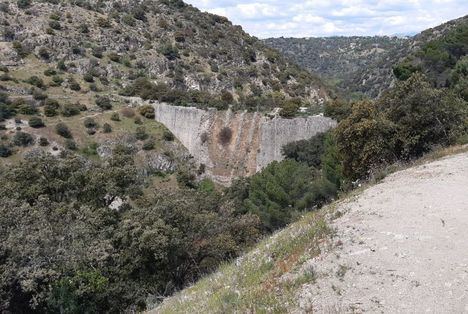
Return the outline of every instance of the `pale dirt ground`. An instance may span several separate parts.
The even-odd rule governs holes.
[[[303,269],[313,270],[317,277],[316,283],[304,285],[296,296],[300,307],[290,312],[339,313],[468,313],[468,153],[463,153],[390,175],[383,182],[368,189],[348,203],[340,204],[337,209],[345,214],[333,223],[337,233],[333,241],[337,246],[319,257],[305,263]]]

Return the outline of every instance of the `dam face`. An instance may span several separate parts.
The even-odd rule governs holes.
[[[300,117],[291,119],[265,117],[260,113],[240,112],[209,110],[203,110],[192,107],[181,107],[163,104],[153,104],[155,111],[155,120],[165,125],[178,139],[184,145],[199,164],[204,164],[208,175],[219,184],[229,185],[233,178],[252,175],[259,171],[273,161],[282,161],[281,149],[283,145],[295,141],[309,138],[319,133],[324,132],[336,126],[336,122],[330,118],[319,116]]]

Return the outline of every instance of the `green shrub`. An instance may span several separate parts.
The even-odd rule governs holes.
[[[39,50],[39,55],[42,59],[49,60],[50,58],[50,54],[48,50],[45,47],[41,47]]]
[[[32,115],[37,113],[37,109],[33,104],[24,102],[22,104],[18,106],[18,112],[25,115]]]
[[[72,139],[69,138],[65,140],[65,148],[69,149],[70,150],[74,151],[78,149],[77,146],[76,142]]]
[[[115,112],[113,113],[112,114],[110,118],[112,121],[116,121],[116,122],[120,121],[120,118],[119,113]]]
[[[84,121],[83,123],[86,128],[97,128],[98,126],[98,125],[94,119],[90,117],[87,117]]]
[[[57,115],[57,110],[58,110],[60,106],[57,100],[48,98],[45,102],[44,105],[44,115],[48,117],[52,117]]]
[[[37,76],[32,76],[26,80],[26,84],[27,83],[36,87],[41,88],[41,89],[45,87],[43,80]]]
[[[108,97],[104,96],[98,96],[95,101],[96,105],[100,108],[104,110],[108,110],[112,109],[112,105],[111,101]]]
[[[102,28],[109,28],[111,27],[111,23],[110,20],[109,20],[105,18],[99,17],[97,21],[98,26]]]
[[[310,166],[314,167],[319,168],[321,164],[321,158],[325,151],[325,133],[320,133],[307,140],[303,140],[292,142],[287,144],[282,147],[282,153],[286,158],[293,159],[299,162],[303,162]]]
[[[49,20],[49,27],[55,30],[61,30],[61,26],[60,22],[59,22],[55,20],[51,20],[50,22]]]
[[[147,133],[145,128],[143,127],[137,127],[136,132],[136,139],[139,140],[145,140],[150,136]]]
[[[45,126],[44,122],[43,121],[40,117],[31,117],[28,122],[29,126],[33,128],[40,128]]]
[[[45,76],[53,76],[57,74],[57,71],[56,70],[52,68],[49,68],[45,70],[44,73]]]
[[[22,9],[28,8],[31,5],[32,1],[30,0],[17,0],[16,2],[18,7]]]
[[[109,52],[107,56],[109,59],[110,60],[117,63],[120,63],[121,59],[121,56],[118,54],[114,52]]]
[[[154,119],[155,117],[155,110],[153,106],[149,105],[144,105],[139,108],[139,111],[141,115],[149,119]]]
[[[70,89],[74,91],[80,91],[81,89],[81,87],[79,83],[72,77],[71,76],[68,80],[68,84]]]
[[[12,151],[8,146],[2,143],[0,143],[0,157],[5,158],[6,158],[12,155],[13,152]]]
[[[52,78],[52,84],[51,82],[50,86],[61,86],[61,84],[62,84],[64,80],[59,76],[58,75],[54,75]]]
[[[153,150],[155,146],[155,141],[153,139],[150,139],[146,140],[143,144],[142,149],[147,151],[149,150]]]
[[[300,102],[299,102],[296,100],[288,100],[283,104],[281,108],[280,115],[285,118],[290,118],[294,117],[297,113],[300,107]]]
[[[48,95],[43,92],[39,89],[33,89],[32,93],[33,97],[33,99],[40,101],[47,99]]]
[[[65,117],[69,117],[74,116],[80,114],[81,110],[81,105],[77,104],[73,104],[68,103],[64,104],[63,103],[61,110],[61,114]]]
[[[49,145],[49,143],[48,139],[44,137],[40,137],[39,140],[39,145],[44,147]]]
[[[104,123],[103,126],[103,133],[110,133],[112,132],[112,128],[110,124],[106,123]]]
[[[94,82],[94,78],[92,74],[88,72],[89,73],[84,74],[83,79],[87,82],[92,83]]]
[[[13,141],[14,145],[19,146],[26,147],[32,145],[34,142],[34,140],[31,134],[20,131],[16,132],[13,138]]]
[[[163,134],[163,139],[166,141],[174,141],[175,137],[174,137],[173,133],[166,129],[164,129]]]
[[[68,126],[64,123],[61,122],[57,124],[55,128],[56,133],[61,136],[68,139],[72,138],[72,134]]]

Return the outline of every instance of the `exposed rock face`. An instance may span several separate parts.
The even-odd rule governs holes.
[[[290,142],[309,138],[320,132],[324,132],[337,125],[334,120],[321,116],[301,117],[292,119],[274,118],[269,118],[258,113],[223,111],[210,110],[206,111],[192,107],[180,107],[162,104],[154,104],[155,110],[155,119],[165,125],[180,141],[189,151],[198,163],[206,165],[207,174],[217,182],[228,185],[234,177],[249,176],[259,171],[273,161],[282,160],[281,147]]]

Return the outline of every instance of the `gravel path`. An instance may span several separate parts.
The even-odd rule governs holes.
[[[318,258],[308,261],[305,266],[315,272],[317,279],[315,283],[304,285],[298,294],[300,308],[293,312],[338,313],[468,313],[468,153],[463,153],[390,175],[381,183],[368,189],[353,200],[339,206],[338,210],[346,213],[333,224],[337,231],[335,239],[337,246]]]

